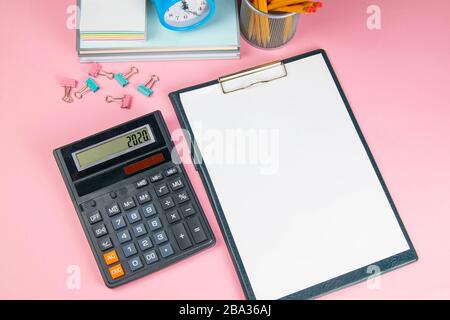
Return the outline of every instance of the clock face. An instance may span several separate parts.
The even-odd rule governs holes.
[[[166,23],[174,27],[186,27],[191,26],[196,24],[205,18],[209,15],[211,9],[209,4],[207,0],[183,0],[178,2],[172,6],[165,12],[164,19]]]

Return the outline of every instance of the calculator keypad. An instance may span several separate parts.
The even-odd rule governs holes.
[[[198,204],[186,179],[184,172],[175,166],[171,166],[146,174],[142,174],[116,190],[110,191],[104,196],[92,200],[85,204],[86,219],[91,228],[93,236],[97,239],[97,248],[101,255],[104,267],[111,283],[121,280],[121,283],[127,282],[127,278],[135,279],[138,275],[143,275],[156,271],[173,262],[184,257],[190,252],[194,253],[206,246],[206,240],[214,241],[209,231],[203,230],[206,223],[204,217],[197,208]],[[96,206],[92,207],[92,202],[96,202]]]

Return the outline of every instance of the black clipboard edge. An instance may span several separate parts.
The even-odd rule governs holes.
[[[379,267],[380,274],[388,272],[418,260],[418,256],[409,236],[402,221],[385,182],[377,165],[349,103],[335,73],[330,61],[324,49],[319,49],[282,60],[285,64],[309,57],[314,55],[321,54],[326,64],[344,103],[355,128],[368,156],[397,220],[410,249],[403,252],[371,264]],[[256,299],[254,292],[240,256],[224,213],[222,209],[206,166],[204,162],[198,163],[193,159],[196,169],[199,173],[207,193],[228,249],[235,267],[245,295],[247,299]],[[315,298],[337,290],[364,281],[373,275],[366,273],[369,265],[358,269],[302,290],[280,298],[282,300],[307,299]],[[187,141],[191,147],[191,155],[196,155],[200,153],[192,130],[180,99],[180,94],[217,84],[219,80],[214,80],[205,83],[193,86],[170,93],[169,97],[174,107],[178,119],[182,128],[189,132],[191,141]]]

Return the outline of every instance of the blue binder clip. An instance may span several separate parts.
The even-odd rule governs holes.
[[[114,79],[123,87],[124,87],[129,84],[129,78],[135,74],[136,74],[139,72],[138,68],[137,68],[133,66],[130,69],[127,73],[123,74],[119,73],[115,74]]]
[[[86,80],[85,85],[85,86],[78,91],[74,93],[74,96],[78,99],[82,99],[84,95],[85,95],[90,92],[94,92],[93,93],[97,92],[100,88],[96,82],[90,77]]]
[[[156,75],[152,75],[150,79],[147,83],[143,84],[141,84],[136,88],[138,92],[139,92],[148,97],[150,97],[153,93],[154,92],[152,89],[155,84],[160,80],[158,76]]]

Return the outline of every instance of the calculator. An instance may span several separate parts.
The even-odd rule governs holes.
[[[158,111],[54,150],[54,155],[105,283],[108,287],[113,288],[162,269],[213,245],[215,238],[173,143],[161,113]]]

